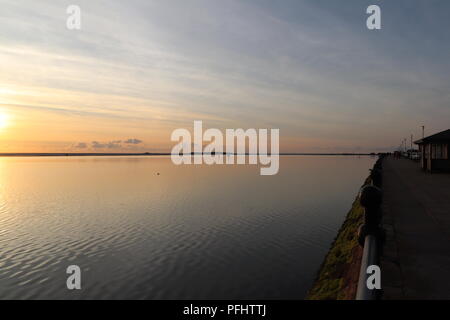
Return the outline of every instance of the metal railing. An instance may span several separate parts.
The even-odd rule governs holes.
[[[363,255],[361,263],[358,285],[357,289],[356,300],[377,300],[378,293],[376,289],[368,289],[367,285],[367,281],[368,277],[367,270],[369,266],[377,264],[378,257],[377,238],[373,235],[367,235],[365,238]]]
[[[382,238],[382,230],[380,226],[381,220],[381,212],[380,208],[382,195],[381,190],[381,168],[382,156],[376,163],[371,173],[371,184],[363,187],[360,193],[360,202],[364,209],[364,224],[359,228],[358,235],[359,244],[364,247],[361,263],[357,291],[356,296],[356,300],[374,300],[378,298],[380,290],[374,289],[369,289],[367,285],[367,280],[370,275],[367,272],[369,266],[378,265],[378,260]]]

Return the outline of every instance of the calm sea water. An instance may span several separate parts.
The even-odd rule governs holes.
[[[221,299],[299,299],[304,298],[331,243],[375,159],[370,157],[336,156],[283,156],[280,160],[280,173],[275,176],[260,176],[258,166],[174,166],[168,157],[74,157],[0,158],[0,299],[7,299]],[[66,287],[66,267],[73,264],[80,266],[82,273],[82,291],[69,291]]]

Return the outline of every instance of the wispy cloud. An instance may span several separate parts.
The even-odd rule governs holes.
[[[109,149],[128,149],[126,150],[134,149],[136,145],[139,145],[143,143],[143,141],[139,139],[135,138],[130,138],[125,140],[113,140],[104,142],[100,141],[93,141],[89,144],[85,142],[79,142],[73,145],[71,149],[84,149],[96,151],[96,150]]]
[[[206,0],[182,1],[137,0],[133,1],[77,1],[82,10],[82,28],[79,32],[65,29],[66,2],[6,0],[2,2],[0,37],[0,81],[3,88],[16,88],[19,94],[2,93],[2,105],[13,110],[25,109],[42,114],[41,118],[55,117],[54,126],[66,127],[68,131],[53,130],[45,140],[60,139],[65,135],[67,141],[97,141],[88,144],[88,148],[101,149],[125,148],[144,144],[133,138],[114,144],[108,137],[136,136],[135,127],[140,129],[139,136],[149,144],[170,149],[169,132],[178,127],[190,127],[193,120],[203,120],[211,127],[280,127],[283,151],[296,151],[300,148],[325,148],[330,145],[377,147],[413,131],[417,136],[421,123],[437,129],[445,129],[450,115],[448,87],[450,80],[450,66],[447,55],[450,49],[449,21],[444,14],[450,10],[449,1],[380,1],[383,12],[383,29],[379,32],[369,32],[365,27],[365,8],[374,1],[349,0],[345,2],[288,0],[278,3],[271,1],[210,1]],[[29,140],[34,137],[30,124]]]
[[[86,149],[88,147],[86,143],[82,142],[79,143],[74,146],[74,148],[79,149]]]
[[[142,143],[144,141],[134,138],[130,138],[132,139],[129,139],[123,142],[126,144],[136,144],[134,145]]]
[[[93,149],[117,149],[121,148],[121,142],[120,140],[118,141],[112,141],[104,143],[103,143],[96,141],[92,141],[91,145]]]

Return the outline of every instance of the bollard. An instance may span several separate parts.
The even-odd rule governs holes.
[[[372,290],[368,289],[366,284],[367,278],[367,268],[372,265],[377,265],[379,249],[382,239],[382,232],[380,227],[381,219],[381,212],[380,208],[381,204],[382,196],[381,190],[377,187],[372,185],[366,185],[361,189],[360,196],[360,203],[364,208],[364,224],[358,228],[358,240],[360,245],[364,247],[360,270],[356,299],[359,300],[375,300],[378,294],[377,290]]]
[[[379,187],[381,187],[382,179],[382,173],[381,168],[377,167],[373,167],[375,168],[371,170],[370,176],[372,180],[374,186]]]

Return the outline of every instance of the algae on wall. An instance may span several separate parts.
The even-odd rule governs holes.
[[[321,266],[315,281],[306,298],[309,300],[346,300],[355,298],[362,254],[362,249],[358,243],[358,228],[364,221],[364,209],[360,204],[358,195],[353,203],[351,210],[349,212]],[[370,177],[368,177],[363,185],[371,183]]]

